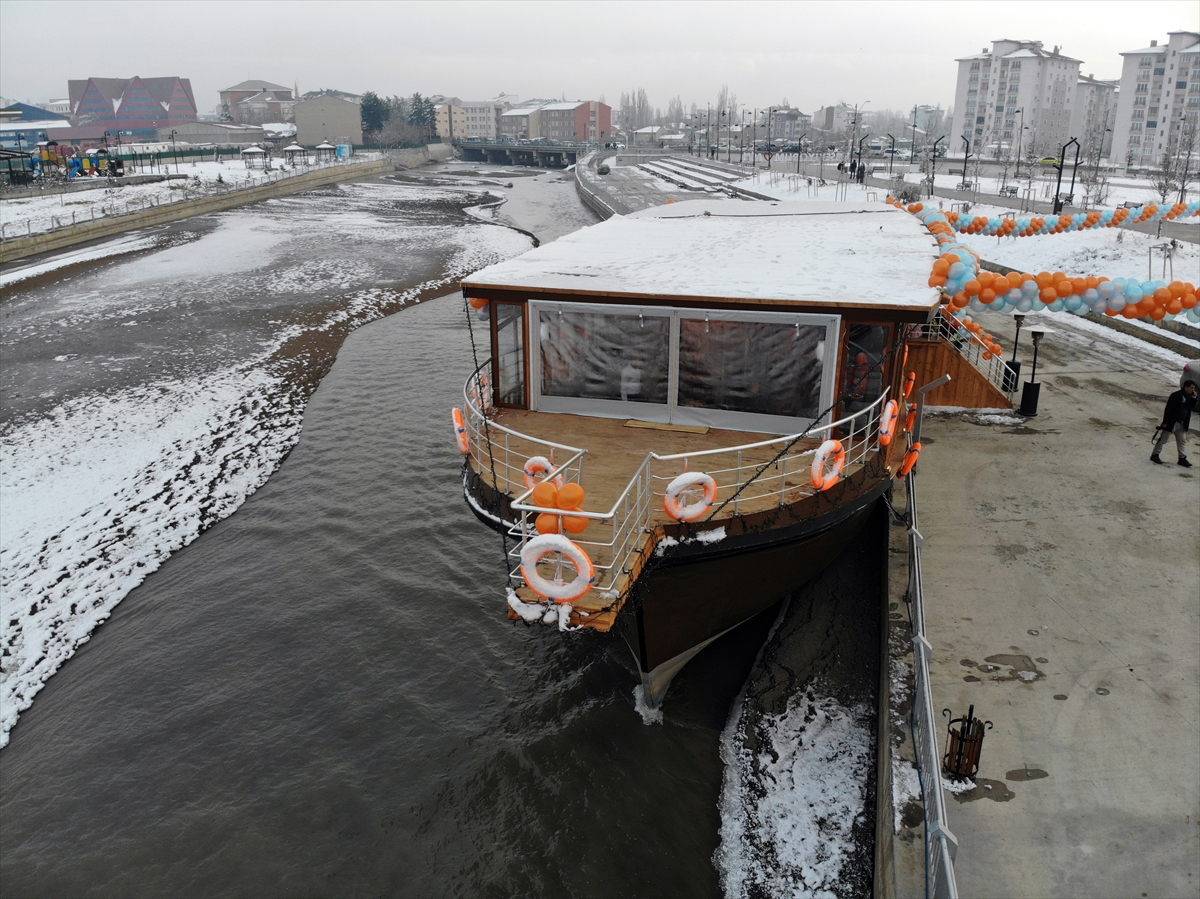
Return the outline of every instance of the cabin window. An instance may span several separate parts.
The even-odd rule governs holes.
[[[844,414],[848,415],[867,407],[881,396],[885,388],[885,361],[891,329],[886,325],[850,325],[847,329],[847,343],[843,369],[845,381],[842,394],[845,399]]]
[[[534,376],[531,393],[531,408],[546,411],[779,433],[802,430],[833,403],[835,352],[827,357],[826,347],[837,347],[838,316],[777,312],[689,309],[533,301],[529,304],[536,327],[530,353]]]
[[[524,319],[522,304],[498,302],[494,304],[496,320],[495,325],[496,345],[494,349],[496,361],[496,401],[498,405],[524,406],[526,402],[525,393],[525,374]]]

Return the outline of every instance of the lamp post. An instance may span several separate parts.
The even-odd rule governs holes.
[[[890,180],[892,174],[893,163],[895,148],[895,137],[888,132],[886,136],[890,139],[889,155],[888,174]]]
[[[173,153],[173,158],[175,163],[176,175],[179,171],[178,166],[178,160],[176,148],[176,132],[173,128],[171,132],[172,147]]]
[[[963,134],[962,137],[964,144],[964,159],[960,189],[965,189],[961,185],[965,185],[968,171],[968,163],[970,156],[970,141],[967,135]]]
[[[858,165],[860,182],[865,184],[864,177],[861,173],[861,171],[863,164],[862,160],[863,152],[863,144],[869,137],[869,131],[858,141]]]
[[[1019,181],[1020,173],[1020,162],[1022,150],[1023,132],[1024,128],[1023,123],[1023,107],[1016,109],[1020,117],[1020,124],[1018,132],[1017,154],[1016,169],[1014,179]]]
[[[797,174],[801,174],[801,157],[804,138],[808,135],[806,129],[797,140],[796,154],[797,160]]]
[[[934,197],[934,189],[936,176],[937,156],[937,149],[942,140],[946,139],[946,135],[940,135],[930,149],[930,171],[928,185],[929,183],[929,198]]]
[[[1065,159],[1066,149],[1073,144],[1075,145],[1075,162],[1072,177],[1072,194],[1075,175],[1079,160],[1079,144],[1077,138],[1071,138],[1060,150],[1058,162],[1055,167],[1057,171],[1057,178],[1056,189],[1053,207],[1053,214],[1057,215],[1061,213],[1064,205],[1062,200],[1061,189],[1062,176]]]
[[[1019,414],[1026,417],[1035,417],[1038,413],[1038,405],[1040,390],[1040,384],[1036,382],[1036,370],[1038,349],[1045,334],[1051,332],[1048,328],[1038,325],[1030,329],[1034,346],[1034,352],[1031,370],[1031,379],[1023,387],[1021,404],[1019,410]]]
[[[1021,327],[1026,316],[1022,313],[1012,313],[1016,326],[1012,357],[1007,366],[1008,370],[1004,377],[1004,391],[1010,393],[1014,392],[1019,379],[1020,365],[1016,358]]]

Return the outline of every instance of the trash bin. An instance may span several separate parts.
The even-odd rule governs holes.
[[[960,781],[974,778],[978,771],[985,730],[993,727],[992,722],[975,718],[973,714],[974,706],[970,705],[967,716],[960,718],[951,718],[948,728],[947,750],[943,760],[943,769],[953,780]],[[943,709],[943,715],[952,715],[950,709]]]
[[[1003,375],[1003,391],[1010,394],[1016,391],[1019,381],[1019,377],[1021,365],[1020,361],[1008,361]]]

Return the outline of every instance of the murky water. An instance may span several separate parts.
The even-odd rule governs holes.
[[[112,358],[126,321],[152,320],[141,355],[154,377],[134,377],[135,364],[105,375],[109,395],[173,379],[235,377],[250,354],[268,375],[251,419],[265,426],[294,407],[271,399],[298,396],[357,319],[388,310],[355,299],[382,290],[396,313],[352,332],[304,412],[299,441],[274,474],[231,516],[164,552],[162,566],[125,597],[23,712],[0,763],[0,891],[5,895],[156,895],[704,896],[722,893],[713,859],[720,835],[721,732],[774,615],[768,613],[708,648],[674,681],[662,726],[645,726],[632,706],[636,667],[617,638],[508,623],[499,537],[476,522],[465,505],[448,416],[472,360],[460,297],[410,302],[478,247],[440,232],[401,251],[391,241],[364,255],[362,242],[376,239],[365,221],[391,215],[399,233],[429,211],[393,195],[391,212],[378,211],[386,187],[360,187],[362,227],[347,247],[321,237],[321,195],[295,198],[312,220],[286,261],[268,249],[275,278],[246,276],[255,244],[228,243],[229,272],[210,266],[188,296],[145,273],[150,265],[181,266],[178,255],[239,220],[230,213],[155,253],[77,273],[94,293],[77,333],[58,341],[46,305],[5,306],[6,345],[21,351],[23,372],[3,374],[24,404],[4,409],[9,432],[72,397],[86,400],[99,394],[55,356]],[[512,204],[551,237],[587,220],[588,213],[563,201],[570,184],[541,176],[512,190]],[[74,302],[53,279],[30,290],[52,303]],[[293,307],[281,310],[270,287],[288,283]],[[424,221],[439,230],[453,212],[443,207]],[[338,269],[331,258],[366,259],[363,268]],[[151,297],[135,310],[120,289]],[[193,329],[188,302],[208,325]],[[860,701],[855,688],[838,700]]]

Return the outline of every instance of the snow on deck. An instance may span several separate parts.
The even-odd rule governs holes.
[[[937,291],[926,284],[937,251],[935,241],[912,215],[881,203],[748,203],[736,200],[699,200],[676,203],[614,218],[479,272],[464,281],[464,288],[507,288],[610,296],[736,299],[806,305],[930,311],[938,305]]]

